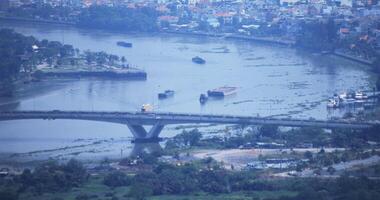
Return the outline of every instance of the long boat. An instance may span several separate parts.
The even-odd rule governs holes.
[[[217,89],[208,90],[207,92],[208,96],[213,97],[222,97],[234,94],[236,93],[237,87],[223,86],[224,87],[215,88]]]
[[[132,47],[132,43],[120,41],[118,41],[117,44],[119,46],[125,47],[129,48]]]

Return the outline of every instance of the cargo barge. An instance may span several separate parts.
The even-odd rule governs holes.
[[[202,58],[198,56],[192,58],[192,62],[199,64],[205,64],[206,61]]]
[[[132,47],[132,43],[120,41],[118,41],[117,44],[119,46],[130,48]]]
[[[166,98],[174,96],[174,91],[172,90],[166,90],[162,93],[159,93],[158,96],[159,99],[166,99]]]
[[[225,86],[224,87],[220,87],[212,90],[208,90],[207,93],[209,97],[222,97],[231,95],[236,93],[237,87],[233,87]]]

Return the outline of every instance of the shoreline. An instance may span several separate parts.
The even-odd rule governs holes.
[[[192,32],[176,31],[170,30],[164,31],[166,30],[162,30],[157,33],[164,33],[180,35],[185,35],[200,36],[216,38],[234,39],[241,40],[258,42],[264,44],[275,44],[288,47],[296,47],[296,41],[290,40],[284,40],[280,38],[266,38],[256,37],[252,36],[252,37],[242,35],[238,35],[230,33],[219,33],[197,32]],[[34,23],[52,24],[61,25],[67,25],[77,27],[77,23],[52,20],[48,20],[38,19],[40,20],[17,17],[12,17],[0,16],[0,20],[9,21],[29,22]],[[363,64],[372,66],[373,62],[359,58],[337,51],[334,51],[330,54],[353,61]],[[109,31],[111,30],[101,29],[104,30]],[[120,31],[124,33],[126,32]]]
[[[285,40],[283,40],[279,38],[269,38],[251,37],[247,36],[230,34],[226,33],[217,33],[197,32],[191,32],[171,31],[160,31],[160,33],[164,33],[182,35],[201,36],[216,38],[233,39],[239,40],[252,41],[261,43],[266,44],[275,44],[288,47],[295,47],[296,43],[295,41]]]
[[[252,41],[269,44],[277,44],[282,46],[293,47],[295,46],[295,41],[285,40],[280,39],[282,38],[270,38],[250,37],[241,35],[237,35],[226,33],[219,33],[197,32],[191,32],[175,31],[171,30],[165,31],[160,30],[162,31],[158,31],[158,33],[165,33],[181,35],[187,35],[198,36],[211,37],[215,38],[216,37],[228,39],[236,39],[241,40]],[[77,27],[77,23],[71,22],[67,22],[51,20],[47,20],[39,19],[40,20],[17,17],[8,17],[0,16],[0,20],[9,21],[29,22],[34,23],[50,24],[63,25],[67,25]],[[102,30],[110,31],[111,30],[101,29]]]
[[[112,78],[118,79],[133,80],[146,80],[147,78],[147,73],[143,71],[132,71],[124,72],[104,71],[53,71],[47,72],[41,71],[34,75],[40,78],[53,77],[65,77],[72,78],[91,77]]]
[[[331,55],[332,55],[343,58],[349,60],[359,63],[369,66],[372,66],[373,64],[373,62],[368,60],[356,57],[339,51],[336,50],[331,53]]]
[[[74,26],[77,24],[73,22],[58,21],[54,20],[50,20],[38,19],[40,20],[35,19],[31,19],[20,17],[14,17],[0,16],[0,22],[1,20],[6,21],[13,21],[26,22],[37,23],[50,24],[67,25]]]
[[[239,40],[252,41],[264,44],[274,44],[286,47],[292,48],[297,46],[296,41],[290,40],[284,40],[280,38],[271,38],[251,37],[247,36],[230,34],[226,33],[217,33],[197,32],[193,32],[175,31],[171,30],[163,31],[162,30],[157,33],[166,34],[186,35],[195,36],[199,36],[215,38],[234,39]],[[41,20],[23,18],[15,17],[8,17],[0,16],[0,20],[9,21],[29,22],[32,23],[53,24],[60,25],[66,25],[76,27],[77,24],[73,22],[66,22],[51,20],[45,20],[39,19]],[[370,66],[374,65],[371,61],[355,57],[341,52],[333,51],[331,55],[337,56],[352,61]],[[112,30],[100,29],[107,31],[116,31]],[[122,33],[126,32],[121,31]]]

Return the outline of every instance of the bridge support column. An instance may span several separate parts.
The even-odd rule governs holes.
[[[129,128],[132,133],[134,137],[134,141],[132,142],[153,142],[158,141],[161,139],[158,137],[164,126],[158,122],[157,123],[156,122],[148,132],[141,124],[133,124],[127,123],[128,128]]]
[[[130,157],[133,157],[140,156],[145,153],[152,154],[161,154],[162,152],[162,148],[158,142],[154,142],[156,143],[135,143],[133,148],[130,154]]]

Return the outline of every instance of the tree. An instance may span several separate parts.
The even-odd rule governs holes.
[[[33,173],[30,172],[30,170],[25,170],[21,176],[20,182],[25,189],[30,188],[34,188],[37,193],[63,191],[65,191],[73,187],[78,187],[87,180],[88,176],[87,172],[83,167],[81,163],[75,160],[70,160],[68,163],[61,165],[54,161],[50,161],[42,164],[36,167]]]
[[[0,188],[0,196],[1,200],[18,200],[18,196],[19,196],[17,192],[14,188]]]
[[[376,90],[379,91],[380,91],[380,76],[377,76],[376,85]]]
[[[330,166],[329,166],[327,170],[327,172],[331,175],[333,175],[336,171],[336,169],[334,167]]]
[[[147,197],[152,195],[153,193],[152,189],[147,185],[145,185],[140,183],[136,183],[131,186],[131,187],[128,194],[129,197],[132,197],[138,200],[145,200],[146,198]]]
[[[310,151],[306,151],[304,154],[305,158],[309,159],[310,161],[313,157],[313,155]]]
[[[178,141],[178,140],[182,142],[183,142],[184,145],[194,146],[197,145],[202,137],[202,135],[199,131],[198,129],[194,129],[190,131],[188,131],[184,130],[182,133],[176,136],[175,137],[174,139]]]
[[[85,27],[107,29],[119,30],[128,31],[147,31],[151,32],[156,31],[158,27],[156,23],[158,15],[157,11],[153,8],[147,7],[133,9],[122,6],[115,7],[103,6],[92,6],[88,8],[83,8],[81,13],[78,18],[78,25]]]
[[[123,66],[123,68],[126,61],[126,59],[124,55],[123,57],[122,55],[121,60]]]
[[[127,186],[131,183],[131,179],[125,174],[119,171],[115,171],[108,174],[104,177],[103,182],[104,184],[110,187],[114,187]]]
[[[278,126],[270,125],[264,125],[260,127],[259,132],[261,136],[268,137],[276,137],[278,132]]]

